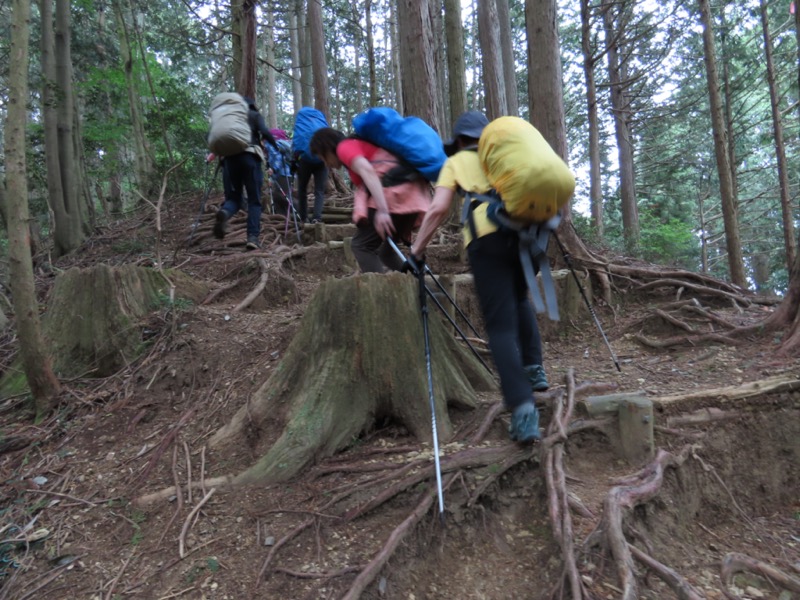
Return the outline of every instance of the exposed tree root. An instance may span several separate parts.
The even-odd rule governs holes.
[[[743,554],[737,553],[729,553],[723,558],[720,575],[725,596],[731,600],[742,600],[739,596],[732,593],[729,589],[733,578],[736,573],[745,571],[757,574],[785,589],[800,594],[800,580],[766,563]]]
[[[653,572],[669,586],[675,593],[679,600],[704,600],[705,596],[700,593],[679,574],[669,567],[656,560],[646,553],[629,543],[628,548],[632,556],[646,567]]]
[[[544,472],[548,495],[548,511],[554,536],[561,549],[564,566],[564,574],[558,585],[559,596],[564,588],[568,586],[572,600],[582,600],[589,597],[578,570],[574,547],[574,535],[570,507],[571,503],[575,504],[567,490],[564,466],[564,445],[567,440],[569,424],[575,407],[575,387],[573,370],[569,369],[566,378],[566,389],[567,399],[565,405],[562,394],[555,399],[553,407],[554,411],[548,429],[548,435],[543,444],[543,456]],[[584,506],[584,514],[591,514]]]
[[[381,569],[385,565],[399,545],[430,509],[436,497],[430,490],[426,490],[420,502],[413,512],[393,531],[386,543],[365,568],[356,578],[342,600],[358,600],[365,589],[377,576]],[[445,489],[455,480],[457,474],[451,473],[442,481]]]
[[[586,552],[597,550],[614,564],[622,600],[632,600],[640,595],[635,562],[659,577],[680,600],[703,600],[704,595],[678,572],[654,558],[651,545],[626,522],[632,509],[651,500],[661,489],[666,469],[682,465],[698,446],[688,444],[675,453],[659,449],[653,461],[633,474],[614,480],[598,517],[567,487],[571,479],[565,471],[566,445],[571,435],[589,429],[609,432],[617,425],[614,417],[573,420],[577,393],[596,393],[598,387],[588,383],[576,386],[571,369],[565,379],[566,385],[547,394],[545,402],[553,412],[541,445],[531,448],[509,443],[486,445],[481,443],[497,421],[504,417],[502,404],[491,404],[479,420],[459,437],[465,441],[444,445],[440,463],[447,508],[452,512],[474,509],[480,500],[512,467],[528,460],[541,463],[547,489],[549,521],[562,555],[563,572],[552,597],[588,600],[597,596],[588,588],[593,580],[581,575],[577,548]],[[258,585],[277,572],[293,578],[325,580],[356,575],[342,597],[351,600],[357,599],[372,585],[399,548],[432,511],[436,497],[434,465],[429,453],[419,455],[417,446],[383,447],[358,456],[332,457],[316,468],[317,482],[329,482],[333,473],[365,474],[360,479],[325,489],[325,500],[317,504],[270,548],[257,576]],[[318,571],[303,571],[286,564],[276,564],[281,549],[318,528],[322,521],[341,524],[356,521],[401,495],[408,496],[421,488],[416,504],[397,523],[369,557],[355,558],[356,564],[333,565]],[[733,554],[726,557],[722,573],[726,596],[735,599],[727,590],[734,573],[745,570],[757,573],[790,591],[800,591],[800,580],[748,557]],[[661,433],[694,439],[704,433],[674,429],[686,425],[698,425],[741,416],[740,412],[709,408],[691,414],[673,416]],[[777,378],[753,384],[752,390],[744,391],[738,386],[738,395],[797,388],[800,382]],[[572,515],[598,522],[583,544],[576,541]],[[203,481],[209,497],[215,488],[237,486],[233,476]],[[181,491],[177,486],[139,499],[141,505]],[[728,398],[736,395],[732,389],[698,393],[698,397]],[[664,406],[677,401],[675,396],[655,400]],[[402,452],[413,453],[408,460],[402,461]],[[452,483],[462,481],[463,494]],[[201,482],[190,482],[190,487],[197,489]]]
[[[604,501],[602,518],[584,545],[588,548],[599,546],[609,550],[617,568],[618,577],[622,590],[622,600],[636,600],[639,596],[638,583],[636,579],[633,562],[633,556],[623,531],[624,509],[631,509],[655,496],[663,481],[665,468],[681,466],[694,446],[686,446],[676,455],[662,449],[658,450],[655,460],[647,467],[632,477],[626,478],[625,483],[612,488]]]
[[[689,336],[676,336],[668,338],[663,338],[655,339],[639,334],[633,336],[634,339],[643,345],[652,348],[660,349],[685,345],[701,345],[707,343],[720,343],[734,345],[744,344],[744,342],[729,336],[720,334],[710,333],[706,334]]]

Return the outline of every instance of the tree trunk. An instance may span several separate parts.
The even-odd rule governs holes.
[[[621,19],[615,20],[613,11],[616,3],[609,0],[603,0],[603,15],[610,88],[610,97],[618,152],[619,172],[619,186],[624,238],[626,250],[630,255],[635,256],[639,254],[640,231],[638,209],[636,199],[633,145],[630,128],[630,105],[623,76],[624,66],[620,61],[619,41],[625,34]],[[617,28],[615,22],[620,23]]]
[[[119,28],[120,52],[126,83],[131,123],[131,130],[134,147],[137,186],[141,194],[149,198],[155,191],[154,165],[152,161],[148,141],[145,133],[140,96],[134,70],[133,56],[131,47],[124,0],[115,0],[114,5]]]
[[[793,0],[794,12],[795,35],[796,39],[797,63],[797,81],[799,91],[800,89],[800,0]],[[798,102],[798,118],[800,121],[800,102]]]
[[[432,46],[434,50],[434,70],[436,83],[434,88],[437,119],[439,130],[443,134],[447,127],[447,105],[446,101],[447,95],[446,70],[447,59],[445,53],[445,48],[443,14],[443,0],[429,0],[430,19],[432,30]]]
[[[365,0],[365,19],[366,35],[369,87],[369,107],[378,106],[378,94],[374,39],[371,9],[372,9],[372,0]]]
[[[299,35],[300,58],[301,72],[301,90],[302,106],[312,106],[314,102],[313,75],[312,69],[311,44],[308,20],[304,0],[297,0],[298,19],[299,23],[298,31]]]
[[[794,263],[791,270],[789,285],[781,303],[772,315],[763,322],[763,330],[784,332],[780,350],[783,355],[797,356],[800,352],[800,254],[796,254]]]
[[[170,144],[167,125],[164,116],[159,98],[154,85],[148,64],[144,41],[141,31],[137,22],[137,15],[131,9],[133,28],[139,50],[143,68],[152,100],[152,105],[160,123],[165,147],[170,164],[175,162]],[[145,13],[139,13],[143,16]]]
[[[794,218],[790,194],[786,154],[784,143],[780,106],[780,101],[776,83],[772,52],[772,42],[770,33],[766,1],[761,0],[760,5],[761,18],[763,31],[768,85],[769,87],[778,175],[783,222],[784,245],[785,249],[787,270],[790,270],[794,262],[797,246],[795,235]]]
[[[290,11],[290,45],[292,84],[292,90],[294,114],[297,114],[303,105],[302,96],[301,71],[301,60],[299,26],[299,21],[297,13],[296,4],[294,4]]]
[[[519,114],[519,105],[515,66],[516,65],[513,48],[513,33],[511,25],[511,21],[509,5],[509,0],[496,0],[498,17],[504,81],[505,90],[507,105],[505,114],[516,116]]]
[[[447,54],[448,89],[450,113],[450,123],[453,124],[460,115],[467,110],[466,79],[465,70],[464,43],[460,0],[445,0],[444,7],[445,13],[444,17]]]
[[[265,18],[266,22],[265,32],[266,42],[267,95],[266,110],[268,126],[273,129],[278,127],[278,120],[276,94],[276,82],[274,64],[275,66],[275,41],[274,18],[273,8],[269,5],[264,7],[266,12]]]
[[[256,56],[257,52],[256,33],[256,0],[244,0],[242,7],[241,36],[241,71],[240,78],[237,82],[237,90],[242,95],[256,100]]]
[[[706,69],[717,169],[720,182],[720,191],[728,259],[731,281],[742,288],[748,288],[744,269],[738,221],[738,209],[736,205],[727,148],[728,140],[723,115],[723,110],[719,90],[719,80],[717,72],[711,16],[708,0],[698,0],[703,31],[704,58]]]
[[[233,82],[236,87],[240,84],[242,75],[243,53],[243,41],[242,37],[243,25],[243,7],[245,0],[231,0],[230,6],[231,24],[231,61]]]
[[[355,437],[372,428],[376,420],[390,418],[403,425],[420,440],[431,441],[432,423],[423,337],[416,280],[397,273],[327,280],[319,287],[305,312],[303,320],[284,357],[269,379],[231,421],[210,439],[212,448],[241,441],[245,431],[261,429],[267,420],[279,419],[284,425],[283,433],[256,464],[236,477],[232,483],[270,482],[287,480],[318,458],[330,455],[352,443]],[[472,408],[475,404],[475,389],[491,390],[494,386],[487,372],[452,336],[440,317],[433,312],[429,317],[432,376],[437,428],[440,440],[447,441],[453,433],[446,407],[449,402]]]
[[[581,0],[581,38],[584,63],[583,63],[586,86],[587,114],[589,141],[588,153],[590,166],[589,173],[589,194],[591,218],[591,223],[598,238],[602,239],[604,234],[603,213],[603,202],[601,180],[601,158],[597,98],[597,94],[594,69],[596,60],[594,55],[591,32],[591,16],[589,0]]]
[[[482,81],[485,92],[486,106],[486,116],[490,121],[506,114],[507,103],[502,55],[502,49],[500,45],[500,34],[497,7],[495,0],[483,0],[478,3],[478,23],[481,51],[483,76]]]
[[[355,103],[354,110],[355,114],[361,113],[363,109],[363,98],[364,94],[363,85],[363,80],[361,70],[361,55],[364,35],[360,23],[360,16],[363,10],[356,1],[351,3],[351,13],[354,26],[353,53],[355,84]],[[370,1],[366,0],[366,4]]]
[[[309,28],[311,58],[314,92],[314,106],[324,114],[330,120],[328,93],[327,63],[324,44],[325,40],[325,35],[322,16],[322,9],[319,0],[308,0],[307,13]]]
[[[37,417],[41,417],[50,411],[60,391],[60,384],[53,373],[41,331],[37,299],[35,290],[28,223],[30,218],[28,204],[25,127],[28,121],[26,106],[28,98],[28,86],[30,7],[30,0],[13,0],[12,5],[11,41],[9,61],[7,118],[5,124],[5,161],[7,196],[6,216],[7,220],[10,286],[12,291],[17,333],[19,337],[22,364],[34,401]]]
[[[74,121],[75,115],[71,76],[72,71],[68,48],[70,43],[69,26],[69,6],[63,4],[56,14],[57,28],[53,29],[53,0],[41,0],[41,43],[43,82],[42,98],[45,144],[45,158],[47,166],[48,202],[53,212],[55,221],[53,235],[55,256],[64,255],[79,247],[85,238],[86,210],[80,199],[81,184],[80,169],[76,159],[80,145],[75,136]]]
[[[530,121],[540,132],[560,157],[566,161],[568,154],[567,149],[565,117],[563,99],[563,85],[557,23],[557,8],[555,0],[526,0],[525,9],[527,36],[528,70],[528,78]]]
[[[429,0],[398,0],[397,14],[400,67],[402,80],[403,106],[406,114],[417,116],[425,121],[437,131],[441,131],[441,124],[437,114],[436,89],[436,74],[434,68],[434,53],[432,31],[430,19]]]
[[[404,82],[402,76],[402,72],[400,52],[400,32],[397,15],[398,11],[397,2],[389,2],[390,8],[390,23],[392,44],[391,45],[391,63],[392,87],[394,95],[394,105],[397,111],[401,114],[405,114],[405,108],[403,100],[403,96]]]

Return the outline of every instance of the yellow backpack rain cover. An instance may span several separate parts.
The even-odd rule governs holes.
[[[575,178],[569,168],[532,124],[519,117],[506,116],[495,119],[485,127],[479,140],[478,151],[480,161],[487,178],[502,199],[505,210],[513,219],[527,223],[545,222],[557,214],[558,210],[570,199],[575,187]]]

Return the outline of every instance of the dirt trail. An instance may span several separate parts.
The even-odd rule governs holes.
[[[239,313],[232,310],[260,280],[258,263],[180,249],[198,202],[193,199],[172,206],[162,247],[176,250],[173,261],[194,277],[222,285],[238,279],[241,283],[206,305],[156,311],[143,329],[150,335],[146,356],[108,379],[69,381],[73,397],[48,421],[33,427],[19,398],[0,404],[2,435],[40,436],[34,444],[0,455],[0,598],[283,599],[344,598],[358,577],[432,493],[431,478],[415,482],[362,514],[358,511],[404,477],[429,467],[431,452],[390,421],[287,484],[210,492],[201,482],[249,467],[284,426],[278,415],[251,434],[253,442],[220,452],[205,450],[205,442],[270,375],[297,330],[306,305],[322,279],[350,275],[342,249],[320,246],[283,264],[293,286],[266,290],[260,300]],[[707,599],[723,598],[720,564],[728,553],[744,553],[800,578],[800,394],[784,392],[720,405],[738,414],[730,420],[679,428],[685,435],[657,431],[656,446],[678,453],[691,446],[681,467],[666,469],[662,487],[652,499],[626,514],[626,537],[677,572]],[[367,599],[548,599],[563,576],[562,548],[552,532],[540,447],[519,457],[507,439],[508,414],[500,414],[475,447],[466,441],[501,397],[489,392],[474,411],[451,411],[458,442],[443,445],[443,466],[468,452],[494,453],[517,460],[507,470],[496,465],[464,469],[447,482],[445,523],[439,521],[434,507],[423,511],[360,597]],[[565,324],[546,339],[545,364],[552,386],[563,389],[570,369],[578,385],[603,384],[650,397],[721,387],[782,375],[799,378],[800,363],[774,357],[775,339],[736,346],[708,346],[658,350],[641,347],[631,334],[659,335],[651,311],[674,298],[622,294],[616,307],[598,312],[623,368],[618,374],[591,320]],[[582,584],[593,598],[621,598],[620,583],[613,562],[596,548],[581,552],[581,545],[598,523],[613,480],[635,473],[600,429],[571,433],[563,449],[568,489],[587,511],[571,512]],[[153,259],[140,250],[152,242],[153,224],[144,216],[139,225],[108,234],[71,261],[75,264],[137,262],[144,265]],[[730,589],[741,598],[800,599],[800,595],[750,573],[734,575]],[[673,598],[674,591],[637,564],[642,599]],[[130,500],[178,484],[183,494],[142,508]],[[458,246],[441,247],[436,269],[465,270],[454,260]],[[719,305],[717,312],[729,319],[760,319],[765,309],[737,310]],[[543,425],[552,418],[553,404],[543,406]],[[189,481],[202,485],[187,493]]]

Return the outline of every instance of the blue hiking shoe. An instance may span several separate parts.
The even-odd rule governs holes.
[[[534,392],[542,392],[548,390],[549,386],[544,368],[540,365],[535,364],[533,365],[529,365],[524,367],[525,370]]]
[[[509,432],[511,440],[525,444],[533,443],[541,438],[539,427],[539,414],[535,404],[531,401],[524,404],[518,407],[513,411]]]

